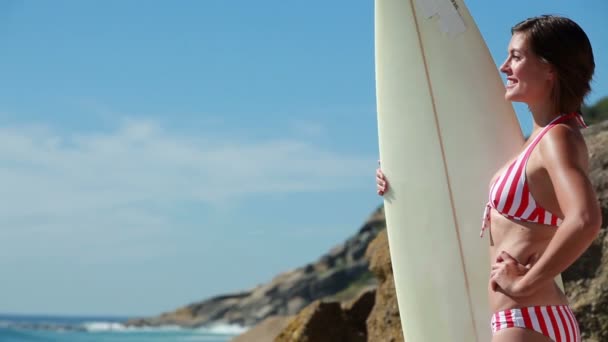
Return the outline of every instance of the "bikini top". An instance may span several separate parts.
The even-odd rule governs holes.
[[[493,208],[505,217],[511,219],[534,223],[538,223],[557,227],[562,223],[562,219],[537,204],[529,189],[525,171],[528,160],[534,148],[548,131],[554,126],[574,117],[582,128],[587,127],[579,113],[572,113],[565,115],[560,115],[543,128],[537,136],[532,141],[492,184],[489,196],[489,201],[486,205],[483,216],[482,228],[479,236],[483,236],[484,230],[489,227],[491,210]]]

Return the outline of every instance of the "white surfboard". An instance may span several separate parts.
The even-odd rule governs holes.
[[[377,109],[381,166],[390,183],[390,190],[385,196],[385,209],[390,249],[398,301],[405,340],[413,342],[464,341],[486,342],[491,339],[489,324],[491,316],[487,298],[487,290],[490,267],[487,236],[481,240],[479,236],[483,211],[488,198],[489,183],[494,172],[518,152],[524,141],[521,130],[511,104],[504,100],[505,89],[496,66],[482,37],[462,0],[375,0],[375,21]]]

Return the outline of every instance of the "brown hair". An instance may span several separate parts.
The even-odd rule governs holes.
[[[548,15],[544,15],[527,19],[517,24],[511,29],[511,33],[524,33],[528,40],[532,52],[544,61],[555,68],[557,78],[552,93],[555,109],[558,113],[568,113],[580,111],[584,99],[591,89],[590,83],[594,72],[595,66],[592,48],[589,39],[580,26],[570,19],[564,17]]]

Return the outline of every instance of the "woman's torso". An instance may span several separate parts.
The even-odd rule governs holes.
[[[507,252],[522,264],[525,265],[529,263],[534,264],[534,260],[538,260],[548,245],[555,232],[555,227],[551,227],[539,224],[522,222],[515,222],[504,217],[500,214],[494,211],[491,213],[493,222],[490,230],[490,234],[494,244],[490,246],[490,264],[495,263],[496,257],[503,251]],[[488,281],[489,304],[493,312],[497,312],[502,310],[519,307],[524,307],[538,305],[558,305],[567,304],[567,299],[555,282],[546,285],[542,287],[532,295],[528,297],[521,297],[513,298],[499,291],[493,291]]]
[[[511,219],[504,216],[494,208],[490,212],[490,223],[488,231],[490,239],[490,265],[496,263],[496,257],[504,250],[515,258],[521,265],[532,264],[542,255],[558,228],[554,226]],[[525,177],[530,192],[537,204],[559,218],[563,218],[555,193],[554,189],[547,172],[543,166],[542,159],[537,145],[531,152],[524,167]],[[499,291],[493,291],[488,283],[489,302],[493,312],[512,308],[539,305],[560,305],[567,304],[567,298],[555,282],[546,284],[529,297],[521,297],[513,298]],[[512,164],[516,157],[500,169],[493,178],[491,185]],[[526,149],[533,140],[534,134],[524,146],[522,150]],[[571,120],[563,122],[569,125]]]

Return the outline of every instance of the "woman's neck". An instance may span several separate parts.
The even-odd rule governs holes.
[[[532,114],[533,122],[533,129],[535,130],[546,126],[557,117],[561,114],[553,109],[554,107],[551,102],[548,101],[543,103],[533,105],[529,104],[528,108]]]

